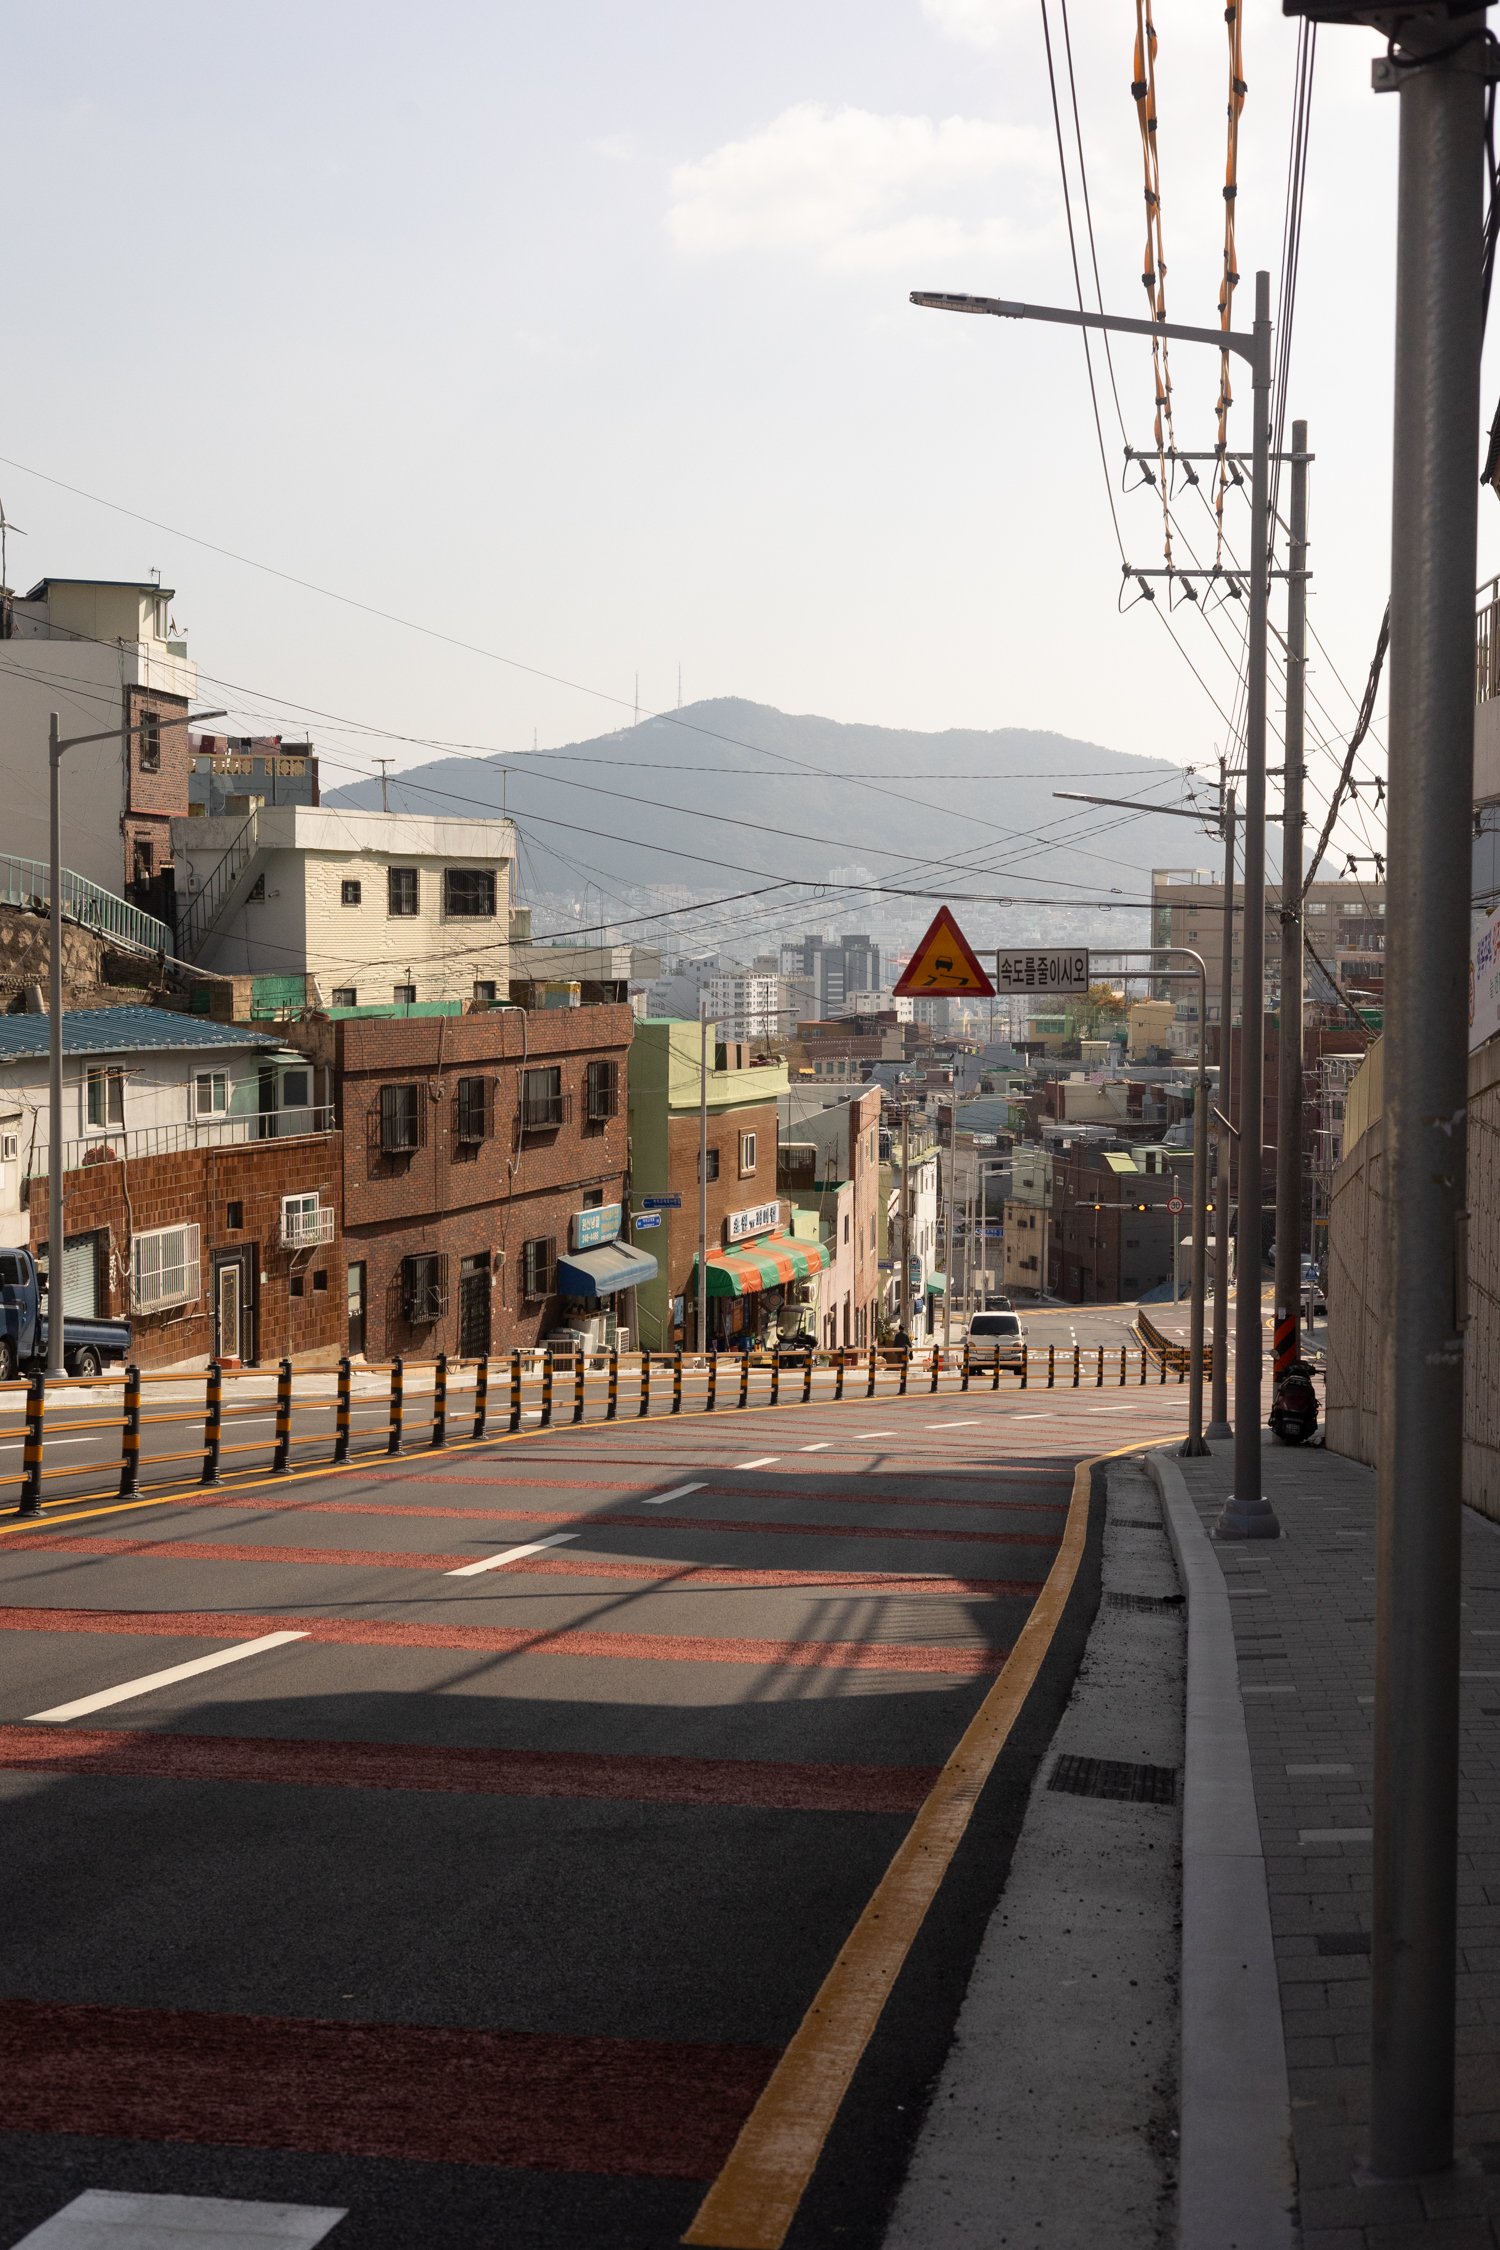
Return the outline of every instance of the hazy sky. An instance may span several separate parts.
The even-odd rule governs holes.
[[[8,14],[6,120],[13,230],[6,273],[7,456],[198,537],[619,700],[615,704],[374,620],[0,466],[0,497],[29,536],[11,545],[11,576],[165,574],[210,699],[249,724],[311,725],[336,784],[382,748],[408,763],[422,752],[337,728],[334,719],[507,752],[586,737],[656,705],[722,694],[901,727],[1035,725],[1184,761],[1212,757],[1225,725],[1153,616],[1116,616],[1119,570],[1076,335],[913,310],[911,287],[966,289],[1064,303],[1072,296],[1037,0],[549,0],[546,6],[264,4],[137,11],[57,1]],[[1290,408],[1312,422],[1315,623],[1357,692],[1387,589],[1395,99],[1368,91],[1373,34],[1322,32]],[[1212,322],[1221,261],[1225,38],[1217,4],[1156,0],[1169,315]],[[1141,193],[1128,0],[1073,0],[1071,20],[1106,302],[1141,312]],[[1275,0],[1250,0],[1239,207],[1240,317],[1247,325],[1254,267],[1278,265],[1294,32]],[[1180,443],[1212,443],[1217,355],[1181,348],[1173,360]],[[1126,416],[1137,443],[1150,433],[1146,345],[1116,351]],[[1131,558],[1160,560],[1160,512],[1147,495],[1119,502]],[[1203,618],[1184,614],[1179,632],[1221,702],[1232,677]],[[1483,494],[1481,557],[1500,564],[1500,506]],[[1350,708],[1320,655],[1312,687],[1342,724]],[[1112,472],[1120,441],[1105,394]]]

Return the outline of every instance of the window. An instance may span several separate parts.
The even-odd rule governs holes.
[[[124,1071],[117,1067],[91,1066],[87,1073],[87,1122],[90,1127],[106,1128],[123,1125],[124,1085]]]
[[[464,1076],[457,1080],[456,1121],[456,1138],[461,1143],[476,1144],[487,1138],[491,1130],[490,1113],[490,1097],[491,1081],[485,1076]]]
[[[739,1137],[739,1172],[741,1177],[749,1176],[755,1173],[757,1158],[757,1134],[753,1131],[741,1133]]]
[[[326,1269],[315,1270],[312,1276],[313,1289],[315,1293],[326,1293],[328,1286],[328,1274]]]
[[[522,1074],[521,1122],[523,1131],[547,1130],[558,1126],[564,1121],[565,1106],[560,1065],[525,1070]]]
[[[420,1122],[419,1089],[416,1084],[383,1085],[380,1090],[380,1149],[386,1155],[408,1153],[418,1148]]]
[[[289,1276],[289,1295],[293,1298],[302,1298],[305,1292],[304,1277],[299,1273]]]
[[[412,1325],[429,1324],[441,1319],[446,1310],[446,1255],[428,1253],[408,1256],[402,1262],[402,1289],[404,1318]]]
[[[700,1152],[699,1169],[699,1178],[708,1182],[716,1181],[720,1175],[720,1150],[711,1146],[706,1152]],[[706,1154],[706,1167],[703,1161]]]
[[[492,869],[451,869],[444,870],[444,914],[446,918],[494,918],[496,914],[496,876]]]
[[[196,1073],[194,1080],[194,1114],[199,1119],[224,1117],[228,1114],[229,1098],[227,1073],[218,1071]]]
[[[163,596],[153,597],[152,610],[152,620],[154,637],[160,640],[166,640],[169,626],[169,609],[167,599]]]
[[[415,984],[405,983],[393,986],[393,999],[396,1004],[412,1005],[416,1003],[417,993]]]
[[[282,1197],[281,1206],[281,1246],[292,1249],[303,1248],[333,1240],[335,1229],[335,1212],[332,1206],[322,1206],[317,1191],[305,1191]]]
[[[555,1267],[555,1238],[535,1238],[522,1243],[521,1284],[523,1301],[538,1302],[548,1296],[552,1289]]]
[[[0,1132],[0,1161],[8,1162],[17,1160],[19,1155],[19,1135],[13,1131]]]
[[[333,989],[332,1006],[353,1008],[358,1005],[357,988],[343,987]]]
[[[603,1207],[604,1201],[603,1190],[597,1188],[585,1192],[583,1199],[583,1209],[599,1209]]]
[[[362,902],[362,882],[357,879],[341,879],[341,904],[346,907],[359,907]]]
[[[393,917],[415,917],[419,911],[419,885],[417,868],[391,867],[388,871],[388,914]]]
[[[476,1002],[491,1004],[496,1002],[498,995],[498,988],[496,980],[475,980],[473,987],[473,997]]]
[[[161,767],[161,730],[159,714],[148,712],[141,716],[139,740],[140,748],[139,757],[140,771],[150,773],[159,772]]]
[[[152,1311],[195,1302],[199,1294],[199,1227],[194,1223],[136,1234],[132,1243],[131,1288],[132,1308],[137,1311]]]
[[[615,1117],[619,1110],[618,1065],[614,1060],[593,1060],[587,1064],[585,1094],[587,1123],[601,1124]]]
[[[242,1201],[236,1200],[227,1203],[225,1223],[227,1231],[238,1231],[242,1229],[244,1222]]]

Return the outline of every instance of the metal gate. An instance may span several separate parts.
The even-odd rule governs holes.
[[[65,1239],[64,1245],[63,1288],[64,1312],[82,1318],[97,1318],[101,1315],[99,1240],[97,1231]]]

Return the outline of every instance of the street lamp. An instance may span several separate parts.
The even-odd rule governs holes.
[[[1261,269],[1255,275],[1255,314],[1250,334],[962,294],[912,292],[910,302],[923,308],[1025,320],[1203,344],[1246,360],[1251,368],[1253,434],[1248,625],[1246,647],[1246,769],[1243,985],[1246,997],[1241,1112],[1243,1123],[1239,1185],[1239,1269],[1237,1278],[1234,1489],[1216,1524],[1219,1537],[1275,1537],[1280,1523],[1261,1490],[1260,1414],[1263,1348],[1260,1298],[1262,1166],[1267,628],[1271,340],[1269,272]]]
[[[64,1170],[62,1034],[63,992],[62,967],[62,881],[60,815],[60,766],[63,753],[73,748],[108,741],[127,741],[145,731],[144,723],[66,738],[60,737],[58,712],[49,713],[50,936],[49,945],[49,1240],[47,1378],[51,1379],[64,1374],[64,1320],[63,1297],[64,1236],[63,1187]],[[179,723],[189,725],[228,714],[222,710],[183,714]],[[153,714],[154,723],[160,725],[160,714]]]

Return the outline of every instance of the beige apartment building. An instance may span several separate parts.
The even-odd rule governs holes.
[[[1305,903],[1305,928],[1309,951],[1306,966],[1306,990],[1314,997],[1320,987],[1315,958],[1328,966],[1349,992],[1378,1006],[1383,995],[1386,887],[1372,875],[1367,878],[1320,881],[1312,884]],[[1155,869],[1152,878],[1152,945],[1189,947],[1203,957],[1208,971],[1208,1014],[1210,1025],[1218,1023],[1222,968],[1224,888],[1222,882],[1202,869]],[[1279,890],[1268,883],[1265,936],[1267,1006],[1274,1006],[1279,980],[1280,944]],[[1196,997],[1184,999],[1185,986],[1162,987],[1159,996],[1176,1000],[1176,1030],[1192,1029],[1189,1047],[1196,1045]],[[1233,959],[1236,1020],[1240,1018],[1243,932],[1242,886],[1236,884]]]

